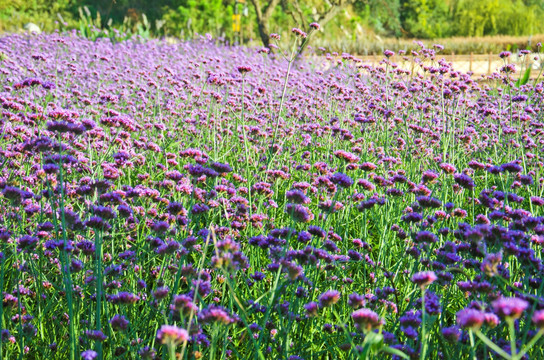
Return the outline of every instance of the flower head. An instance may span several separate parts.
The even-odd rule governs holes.
[[[476,330],[480,329],[483,324],[485,320],[485,315],[482,311],[470,308],[465,308],[457,313],[457,322],[460,327],[465,328]]]
[[[242,74],[242,75],[246,73],[251,72],[251,67],[247,66],[238,66],[237,68],[238,72]]]
[[[302,38],[306,38],[307,36],[307,34],[303,31],[297,28],[293,28],[292,30],[292,34],[293,33],[297,36],[298,36]]]
[[[295,221],[304,223],[309,222],[314,219],[314,216],[312,212],[306,207],[302,205],[298,204],[292,204],[290,203],[285,206],[286,211]]]
[[[124,315],[116,315],[110,320],[110,324],[115,331],[124,331],[128,328],[129,322]]]
[[[329,290],[325,292],[319,297],[319,303],[320,307],[327,307],[331,306],[335,304],[339,301],[340,297],[340,293],[338,291],[334,290]]]
[[[81,354],[81,358],[84,360],[93,360],[97,358],[98,354],[96,351],[92,350],[88,349],[90,350],[83,351]]]
[[[528,306],[528,302],[524,300],[519,298],[509,297],[504,297],[494,301],[492,304],[495,313],[502,317],[509,319],[517,319],[521,317],[522,313],[526,310]]]
[[[535,311],[532,317],[532,320],[539,330],[544,330],[544,310],[537,310],[539,311]]]
[[[422,289],[429,285],[433,283],[437,278],[436,274],[432,271],[428,271],[424,272],[421,272],[417,273],[412,277],[412,281],[416,284]]]
[[[171,325],[163,325],[157,333],[157,339],[163,344],[168,344],[176,346],[186,341],[188,341],[189,337],[187,330]]]
[[[382,53],[384,53],[384,57],[385,56],[388,58],[392,57],[395,53],[393,51],[389,50],[386,50]]]
[[[461,336],[461,330],[459,327],[455,326],[450,326],[452,327],[443,328],[442,330],[442,334],[443,336],[446,340],[447,341],[451,343],[457,343],[459,340]]]
[[[353,181],[348,175],[338,172],[337,172],[330,177],[330,181],[335,184],[343,188],[347,188],[353,185]]]
[[[366,308],[361,308],[361,309],[354,311],[351,316],[357,328],[363,331],[369,331],[373,329],[378,327],[383,324],[383,320],[378,316],[378,314],[371,310]]]

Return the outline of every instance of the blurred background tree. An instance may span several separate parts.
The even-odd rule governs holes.
[[[385,43],[389,39],[432,39],[459,36],[469,37],[498,35],[527,37],[544,33],[544,0],[152,0],[0,0],[0,31],[20,31],[28,23],[34,23],[43,31],[78,29],[85,36],[93,37],[110,36],[114,28],[130,36],[137,34],[143,36],[164,36],[188,39],[206,34],[233,43],[238,42],[268,45],[268,36],[271,32],[287,34],[293,26],[307,31],[310,22],[321,22],[322,28],[311,43],[319,45],[336,45],[347,51],[358,47],[361,42]]]

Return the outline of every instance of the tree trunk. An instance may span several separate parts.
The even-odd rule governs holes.
[[[268,48],[270,44],[270,39],[269,35],[270,35],[269,31],[268,22],[258,22],[258,29],[263,45],[263,46]]]
[[[271,17],[274,10],[278,4],[280,0],[270,0],[268,4],[264,10],[262,8],[259,0],[251,0],[252,3],[255,9],[256,15],[257,15],[258,31],[264,46],[267,47],[270,45],[270,41],[269,36],[270,36],[269,27],[269,20]]]
[[[317,23],[319,23],[322,28],[337,15],[344,7],[353,2],[353,0],[340,0],[334,3],[333,3],[331,7],[325,12],[320,14],[318,18]],[[299,57],[309,44],[309,41],[306,41],[301,47],[296,55]],[[298,2],[295,0],[295,4],[301,14],[302,12],[298,6]]]

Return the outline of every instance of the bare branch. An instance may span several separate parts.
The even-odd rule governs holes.
[[[258,21],[261,21],[262,17],[262,15],[261,6],[259,0],[251,0],[252,3],[255,9]]]
[[[264,20],[265,18],[267,22],[270,17],[271,17],[272,13],[276,7],[279,3],[280,0],[271,0],[268,4],[264,12]]]
[[[258,31],[264,46],[268,47],[270,42],[269,37],[270,34],[269,29],[269,21],[272,14],[274,10],[279,3],[280,0],[270,0],[267,5],[263,12],[260,1],[258,0],[251,0],[252,3],[255,9],[256,15],[257,15]]]
[[[334,18],[339,11],[349,4],[355,2],[352,0],[338,0],[326,11],[325,12],[320,14],[318,20],[319,24],[323,26],[328,22]]]
[[[307,21],[303,13],[297,0],[294,0],[292,3],[293,6],[295,11],[299,17],[301,23],[304,30],[307,31],[309,30]]]

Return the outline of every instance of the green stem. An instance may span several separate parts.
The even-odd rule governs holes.
[[[0,259],[1,266],[0,289],[0,293],[3,293],[4,281],[4,269],[5,271],[4,264],[4,259],[5,253],[3,250],[2,255]],[[3,329],[3,301],[0,301],[0,334]],[[3,350],[1,338],[0,340],[0,359],[3,359]]]
[[[172,360],[176,360],[175,345],[171,343],[167,344],[167,346],[169,355],[169,359]]]
[[[59,204],[61,215],[61,229],[63,242],[62,257],[61,259],[64,263],[62,272],[64,276],[65,286],[65,290],[68,304],[69,324],[70,350],[70,360],[75,360],[76,356],[76,350],[77,342],[75,334],[75,321],[73,308],[72,287],[70,268],[70,257],[67,251],[68,246],[68,242],[66,230],[66,224],[64,204],[64,184],[63,173],[62,150],[61,148],[59,151],[60,158],[59,163],[59,173],[60,195]],[[51,203],[53,210],[54,208],[54,197]],[[59,144],[61,143],[59,135]]]
[[[95,247],[97,261],[96,266],[96,323],[96,330],[99,331],[101,330],[101,309],[102,287],[102,247],[101,238],[98,230],[95,230]],[[101,359],[103,358],[102,349],[102,342],[97,340],[96,347],[97,345],[98,358]]]
[[[511,319],[507,318],[506,320],[508,324],[511,348],[511,357],[514,358],[516,357],[516,353],[517,353],[516,349],[515,330],[515,324],[513,319]]]
[[[471,352],[471,356],[473,360],[477,360],[475,353],[475,348],[473,332],[470,328],[469,330],[469,336],[471,348],[470,350]]]
[[[497,353],[502,357],[506,359],[512,359],[512,357],[492,341],[486,336],[478,330],[477,329],[476,334],[489,348],[490,348]],[[475,356],[473,360],[476,360]],[[469,332],[472,334],[472,331]]]
[[[425,300],[425,289],[426,288],[422,287],[422,329],[421,334],[422,350],[420,355],[420,359],[423,360],[425,359],[427,347],[426,340],[425,323],[426,319]]]
[[[516,360],[522,358],[536,343],[544,333],[544,329],[540,329],[536,335],[530,340],[531,341],[524,346],[523,346],[519,353],[515,358]]]
[[[288,60],[288,66],[286,75],[283,86],[281,100],[280,98],[280,103],[279,108],[277,114],[277,119],[271,146],[270,151],[270,158],[268,161],[267,167],[271,163],[273,154],[272,154],[276,139],[280,121],[281,117],[281,112],[283,107],[288,81],[289,76],[291,71],[292,64],[295,58],[294,56],[297,42],[297,40],[293,41],[293,45],[290,58]]]

